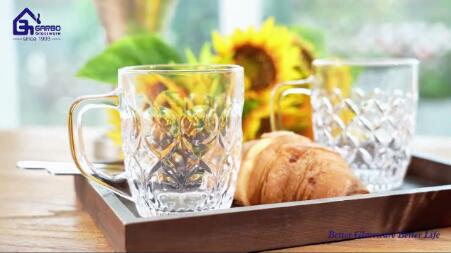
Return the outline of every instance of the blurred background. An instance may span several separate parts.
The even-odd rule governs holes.
[[[150,24],[172,45],[177,45],[181,52],[189,47],[198,53],[204,41],[210,41],[213,29],[228,34],[238,27],[259,26],[267,17],[274,16],[277,23],[306,29],[314,41],[324,48],[320,53],[321,57],[339,56],[348,57],[384,56],[391,57],[414,57],[421,60],[420,77],[420,100],[417,124],[417,133],[423,135],[451,135],[451,0],[342,0],[338,1],[296,0],[201,0],[159,1],[159,6],[153,14],[158,16],[157,23]],[[133,31],[122,31],[115,23],[115,13],[122,0],[2,0],[0,7],[1,35],[0,40],[1,62],[0,128],[65,125],[68,106],[74,98],[81,95],[105,92],[112,88],[107,85],[75,77],[75,73],[90,57],[99,52],[112,40],[123,33],[140,32],[139,23]],[[11,20],[26,7],[40,13],[42,19],[62,26],[62,40],[45,43],[14,41],[11,34]],[[88,118],[88,124],[93,125],[105,124],[104,115],[93,113]],[[139,17],[141,9],[134,9],[135,17]]]

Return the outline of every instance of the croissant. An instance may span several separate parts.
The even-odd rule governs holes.
[[[235,198],[236,204],[249,205],[315,199],[368,193],[366,187],[361,183],[338,153],[311,141],[307,138],[288,131],[278,131],[263,135],[261,139],[251,141],[244,144],[243,149],[242,162],[238,177]]]

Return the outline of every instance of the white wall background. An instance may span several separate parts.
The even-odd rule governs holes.
[[[246,28],[251,25],[258,28],[262,21],[262,5],[261,0],[219,0],[219,21],[220,29],[221,33],[226,34],[232,33],[234,29],[239,28]]]
[[[8,128],[17,127],[19,122],[19,100],[18,96],[19,94],[18,90],[19,90],[17,79],[17,71],[16,50],[12,35],[12,21],[15,17],[14,12],[14,4],[13,0],[2,0],[0,3],[0,128]]]

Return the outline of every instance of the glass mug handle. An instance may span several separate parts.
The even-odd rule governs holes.
[[[83,176],[97,183],[103,187],[129,200],[133,201],[132,197],[125,192],[106,182],[107,181],[115,181],[107,179],[112,176],[98,171],[93,163],[89,161],[86,155],[84,146],[82,130],[82,126],[81,126],[83,114],[88,111],[95,108],[108,108],[118,110],[118,95],[113,92],[113,93],[98,95],[85,96],[77,98],[70,106],[68,117],[68,125],[70,148],[73,160]],[[96,174],[108,180],[104,181],[93,175]],[[123,177],[124,172],[115,177]]]
[[[272,90],[270,100],[270,121],[271,131],[276,131],[282,129],[281,124],[281,120],[280,113],[276,113],[280,111],[280,100],[284,97],[288,95],[294,94],[298,94],[310,97],[311,93],[310,85],[314,79],[313,77],[307,77],[309,78],[298,80],[294,80],[280,83],[275,86]]]

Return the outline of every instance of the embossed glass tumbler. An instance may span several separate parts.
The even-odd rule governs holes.
[[[313,113],[313,124],[315,141],[330,147],[340,153],[347,161],[355,173],[368,187],[371,192],[390,190],[401,186],[410,160],[409,143],[414,132],[416,110],[418,95],[418,75],[417,71],[418,61],[414,59],[329,60],[320,60],[313,61],[314,75],[308,79],[283,83],[275,87],[271,103],[272,117],[272,129],[278,129],[283,124],[283,120],[276,112],[285,97],[300,94],[310,96]]]
[[[241,122],[244,96],[243,73],[242,67],[234,65],[150,65],[120,68],[118,76],[118,88],[110,94],[81,97],[72,104],[69,114],[69,134],[73,159],[84,176],[121,196],[134,202],[140,215],[146,217],[164,214],[190,212],[226,208],[231,206],[236,184],[236,179],[240,164],[242,133]],[[125,172],[131,195],[94,176],[95,168],[85,155],[80,123],[84,112],[96,107],[104,107],[118,110],[120,114]]]

